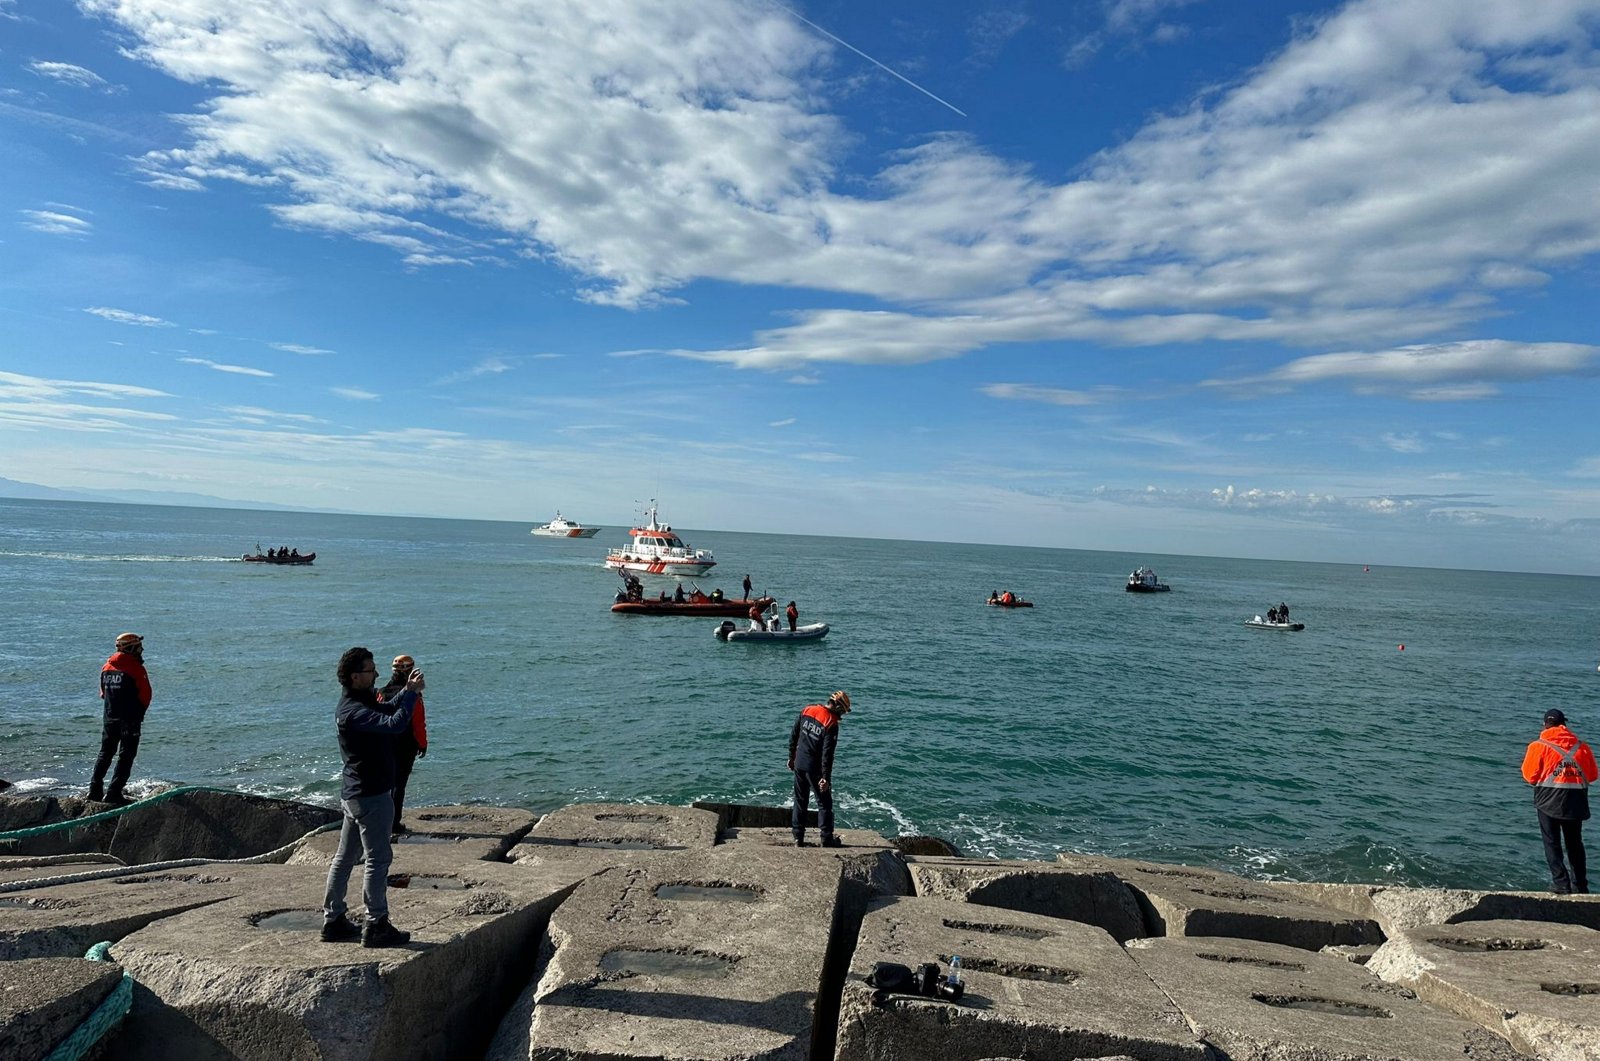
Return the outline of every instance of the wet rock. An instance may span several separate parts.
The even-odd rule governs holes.
[[[95,803],[73,797],[24,796],[0,798],[0,832],[8,832],[74,820],[111,809],[110,805]],[[49,855],[82,852],[103,852],[108,848],[116,828],[116,819],[108,819],[66,829],[53,830],[39,835],[8,841],[0,850],[8,856]]]
[[[878,900],[864,921],[844,989],[836,1061],[896,1061],[907,1058],[1062,1058],[1103,1057],[1114,1053],[1157,1061],[1209,1058],[1209,1052],[1178,1010],[1148,979],[1106,931],[1085,923],[979,905],[919,897]],[[950,957],[960,955],[966,992],[957,1000],[878,992],[866,981],[879,961],[913,967],[932,962],[947,974]]]
[[[913,855],[943,857],[960,857],[961,853],[953,843],[938,837],[919,835],[905,835],[892,838],[890,842],[903,855]]]
[[[0,1057],[12,1061],[38,1061],[45,1058],[85,1020],[106,999],[121,980],[123,970],[109,963],[87,961],[80,958],[39,958],[0,962]]]
[[[1103,929],[1119,942],[1148,934],[1136,895],[1121,878],[1106,869],[1085,871],[1049,863],[1009,860],[954,859],[939,857],[913,856],[906,859],[916,895],[951,900],[1082,922]]]
[[[1477,921],[1402,929],[1368,962],[1368,969],[1384,979],[1413,989],[1421,998],[1507,1037],[1517,1048],[1546,1061],[1593,1061],[1600,1058],[1600,932],[1580,926],[1509,920]]]
[[[1144,939],[1129,943],[1128,952],[1141,969],[1178,1005],[1193,1028],[1232,1061],[1456,1061],[1525,1061],[1506,1041],[1476,1025],[1419,1001],[1411,992],[1386,983],[1345,959],[1292,947],[1243,939],[1187,936]]]

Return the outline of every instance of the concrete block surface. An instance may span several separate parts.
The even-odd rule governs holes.
[[[1419,997],[1507,1037],[1519,1049],[1546,1061],[1600,1061],[1600,931],[1573,925],[1511,920],[1471,922],[1403,929],[1388,941],[1367,964],[1374,974],[1414,990]]]
[[[918,1057],[968,1061],[1001,1056],[1034,1060],[1126,1056],[1154,1061],[1209,1058],[1210,1054],[1170,1000],[1155,987],[1106,931],[1082,922],[941,899],[916,897],[879,900],[864,919],[844,988],[835,1058],[839,1061],[899,1061]],[[914,967],[934,961],[946,975],[952,954],[961,956],[966,993],[956,1001],[877,991],[866,981],[879,961]]]
[[[392,921],[412,933],[411,943],[399,948],[364,949],[357,940],[323,944],[319,937],[325,873],[318,866],[257,867],[274,873],[259,891],[156,922],[114,945],[110,955],[135,978],[134,1008],[117,1052],[122,1058],[303,1058],[330,1061],[400,1058],[453,1058],[481,1054],[500,1016],[533,972],[537,940],[551,911],[570,891],[576,879],[468,858],[388,893]],[[352,878],[351,898],[359,909],[360,870]]]
[[[636,856],[585,881],[551,918],[539,981],[511,1010],[488,1056],[499,1061],[620,1061],[625,1058],[664,1058],[685,1061],[745,1061],[807,1058],[813,1045],[813,1016],[842,885],[842,863],[836,859],[806,857],[817,852],[751,844],[730,848]]]
[[[1526,920],[1582,925],[1600,931],[1600,895],[1557,895],[1545,892],[1506,892],[1460,889],[1420,888],[1362,884],[1282,883],[1275,886],[1308,900],[1376,921],[1388,937],[1408,928],[1482,920]]]
[[[1311,950],[1334,944],[1350,945],[1382,942],[1381,930],[1375,921],[1307,900],[1275,884],[1254,881],[1213,869],[1064,853],[1058,856],[1057,865],[1085,872],[1110,872],[1128,884],[1138,897],[1149,936],[1224,936],[1260,940]]]
[[[0,1057],[10,1061],[42,1061],[101,1004],[121,980],[123,970],[109,963],[87,961],[80,958],[46,958],[0,961]]]
[[[1412,992],[1380,980],[1361,967],[1342,958],[1286,946],[1236,938],[1166,937],[1131,941],[1127,951],[1142,970],[1176,1003],[1194,1029],[1232,1061],[1461,1061],[1526,1061],[1506,1040],[1470,1022],[1420,1001]]]
[[[1099,927],[1120,942],[1149,934],[1136,896],[1123,880],[1108,870],[1081,870],[1049,863],[1012,860],[974,859],[911,855],[906,859],[916,895],[965,902],[1081,922]]]

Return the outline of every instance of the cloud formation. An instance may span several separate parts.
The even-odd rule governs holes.
[[[50,61],[33,61],[28,64],[31,71],[37,75],[80,88],[110,89],[109,83],[99,75],[83,67],[70,63]]]
[[[211,360],[195,357],[181,357],[176,359],[182,363],[209,368],[219,372],[265,378],[273,377],[274,373],[264,370],[251,367],[215,362]]]
[[[79,237],[89,235],[93,229],[92,224],[83,218],[57,211],[24,209],[20,211],[24,219],[24,226],[34,231],[47,234]]]
[[[1415,345],[1374,352],[1347,351],[1300,358],[1265,374],[1230,380],[1207,380],[1204,385],[1238,390],[1261,389],[1281,391],[1321,383],[1344,383],[1361,393],[1401,393],[1415,398],[1437,400],[1447,397],[1459,400],[1486,397],[1498,393],[1497,384],[1551,377],[1600,374],[1600,347],[1573,343],[1537,343],[1492,340]]]
[[[88,307],[82,311],[114,322],[149,327],[175,327],[173,323],[160,318],[114,308],[104,307]]]

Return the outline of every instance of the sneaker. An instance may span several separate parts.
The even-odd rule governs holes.
[[[355,939],[362,935],[361,929],[344,915],[342,914],[331,920],[325,920],[321,929],[321,942],[329,943]]]
[[[836,836],[830,836],[822,838],[821,846],[825,848],[840,848],[844,846],[841,840]]]
[[[409,932],[398,930],[386,919],[369,919],[361,933],[362,946],[368,948],[378,948],[402,946],[409,942],[411,936]]]
[[[133,801],[129,799],[119,790],[112,790],[107,792],[104,802],[118,807],[130,805]]]
[[[103,788],[100,784],[92,784],[85,799],[92,802],[104,802],[105,798]]]

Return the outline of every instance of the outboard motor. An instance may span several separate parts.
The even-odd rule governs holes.
[[[715,635],[718,640],[726,641],[731,633],[736,629],[735,623],[730,620],[726,620],[715,630]]]

